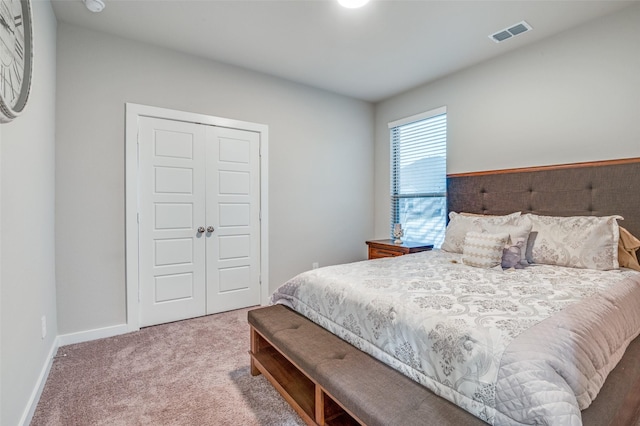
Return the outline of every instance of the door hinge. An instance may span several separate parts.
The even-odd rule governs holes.
[[[140,215],[141,214],[137,213],[137,222],[139,225],[140,221]]]
[[[141,287],[139,282],[138,286],[139,284],[138,291],[138,301],[140,304],[141,300]]]

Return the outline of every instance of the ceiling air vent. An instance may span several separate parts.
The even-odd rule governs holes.
[[[526,32],[531,30],[533,28],[525,21],[521,21],[521,22],[503,30],[497,32],[489,36],[494,42],[498,43]]]

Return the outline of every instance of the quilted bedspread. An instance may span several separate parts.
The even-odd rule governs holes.
[[[640,332],[640,272],[628,270],[602,271],[543,265],[534,265],[518,270],[479,269],[462,264],[459,255],[436,250],[393,258],[387,258],[316,269],[300,274],[278,288],[272,297],[272,303],[283,303],[335,334],[490,424],[501,425],[538,424],[561,425],[582,425],[580,410],[587,408],[597,394],[608,374],[620,360],[627,346]]]

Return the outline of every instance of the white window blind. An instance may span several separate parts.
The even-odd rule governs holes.
[[[443,241],[446,224],[446,147],[447,121],[446,108],[443,107],[426,113],[389,123],[391,138],[391,216],[390,233],[392,237],[394,223],[401,223],[404,230],[403,240],[430,243],[439,248]]]

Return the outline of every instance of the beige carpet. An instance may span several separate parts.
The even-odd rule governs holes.
[[[62,347],[58,351],[31,425],[237,425],[304,425],[302,421],[263,376],[251,376],[249,370],[249,330],[246,309],[199,318],[146,328],[135,333]]]

